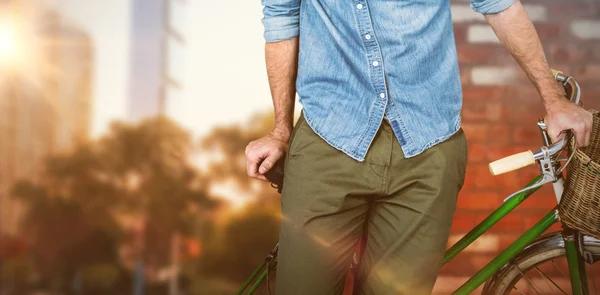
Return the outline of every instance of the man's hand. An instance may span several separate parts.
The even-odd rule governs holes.
[[[265,46],[265,52],[268,78],[272,96],[275,114],[275,126],[274,130],[264,137],[254,141],[249,144],[246,149],[246,155],[247,173],[249,176],[260,180],[267,181],[264,173],[268,171],[274,166],[276,162],[286,154],[288,149],[288,142],[292,128],[294,109],[294,101],[296,92],[295,85],[297,70],[299,40],[298,36],[291,39],[277,42],[268,42]]]
[[[520,65],[534,85],[542,98],[547,114],[545,120],[548,132],[553,142],[561,137],[560,133],[564,130],[573,129],[580,147],[589,145],[593,115],[564,98],[562,89],[557,84],[551,72],[544,54],[540,40],[531,21],[519,0],[517,0],[514,4],[505,10],[498,13],[484,15],[502,43]]]
[[[288,140],[291,133],[287,132],[274,131],[257,140],[251,142],[246,148],[246,155],[247,173],[249,176],[260,180],[267,181],[267,180],[264,174],[272,168],[276,162],[286,154],[288,149]]]
[[[560,134],[563,130],[572,129],[576,137],[577,141],[579,147],[584,147],[589,145],[592,130],[593,116],[591,112],[587,111],[571,102],[563,98],[559,98],[545,104],[547,114],[545,118],[548,133],[553,142],[555,142],[564,136]]]

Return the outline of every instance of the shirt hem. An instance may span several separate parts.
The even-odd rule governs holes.
[[[359,162],[363,162],[365,159],[365,157],[360,157],[353,154],[353,153],[338,145],[333,143],[320,133],[317,129],[313,127],[312,122],[312,121],[306,112],[302,111],[305,118],[307,124],[313,131],[316,134],[328,144],[334,148],[344,153],[353,159]]]
[[[460,130],[461,126],[461,118],[459,115],[457,122],[453,131],[449,134],[438,138],[429,142],[421,149],[414,153],[406,154],[405,155],[406,158],[411,158],[421,154],[422,153],[427,150],[438,144],[442,143],[454,135]]]

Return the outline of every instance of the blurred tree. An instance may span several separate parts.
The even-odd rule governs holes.
[[[251,197],[246,206],[242,211],[226,214],[229,218],[220,223],[204,225],[205,242],[200,262],[200,281],[196,281],[192,286],[192,294],[231,294],[231,290],[236,290],[241,284],[262,261],[277,243],[280,219],[279,210],[280,199],[275,189],[271,188],[269,184],[248,177],[246,173],[245,150],[248,143],[265,135],[272,130],[274,123],[272,113],[254,115],[248,123],[241,126],[231,126],[215,128],[208,136],[202,139],[200,146],[205,155],[211,155],[206,161],[205,174],[210,181],[207,187],[221,183],[232,183],[236,185],[238,190]]]
[[[208,273],[225,277],[237,282],[243,282],[249,275],[277,244],[279,228],[279,219],[277,215],[269,209],[258,205],[251,205],[245,212],[237,216],[231,218],[224,227],[222,234],[214,237],[207,246],[207,252],[211,255],[206,255],[203,265],[203,273]]]
[[[14,187],[13,195],[27,205],[28,212],[23,221],[24,232],[35,258],[36,265],[44,278],[51,280],[63,291],[95,287],[103,289],[118,285],[123,271],[123,263],[131,269],[132,263],[119,257],[119,247],[132,248],[131,241],[127,241],[124,231],[141,222],[145,225],[142,257],[147,268],[147,274],[157,273],[170,264],[170,242],[173,235],[193,235],[197,216],[216,206],[217,202],[208,198],[204,182],[187,161],[191,144],[189,135],[177,125],[165,118],[158,117],[133,125],[114,123],[107,135],[98,141],[79,147],[71,153],[53,156],[48,159],[40,183],[22,182]]]
[[[267,113],[263,114],[258,114],[249,119],[248,123],[241,126],[235,126],[217,127],[207,136],[203,138],[200,144],[202,150],[214,157],[207,159],[208,165],[205,170],[206,175],[209,175],[211,184],[230,181],[236,184],[242,191],[249,192],[256,197],[253,201],[264,202],[264,205],[272,206],[274,210],[279,210],[279,201],[278,194],[266,183],[248,177],[246,167],[246,161],[245,148],[252,141],[264,136],[270,132],[274,126],[274,122],[272,113]]]
[[[114,192],[91,176],[94,165],[93,157],[88,148],[84,147],[73,153],[70,157],[65,155],[52,158],[48,160],[43,182],[36,184],[29,182],[20,182],[13,189],[13,195],[26,204],[28,210],[23,220],[23,234],[28,241],[41,279],[59,291],[72,291],[71,284],[77,273],[88,265],[96,263],[118,261],[117,246],[121,238],[121,230],[111,214],[109,203],[102,198],[104,192],[106,198],[115,198]]]
[[[0,294],[8,294],[9,292],[13,294],[23,294],[27,287],[27,280],[33,273],[31,262],[27,255],[27,248],[25,242],[15,237],[6,235],[0,234],[0,239],[2,242],[0,246]]]
[[[193,234],[198,217],[207,210],[216,206],[216,202],[207,196],[205,181],[198,176],[195,169],[187,162],[191,152],[191,140],[189,135],[172,121],[159,117],[133,126],[120,123],[113,124],[110,134],[101,140],[99,148],[104,160],[108,165],[108,175],[115,187],[121,192],[121,212],[145,220],[144,233],[144,260],[146,265],[165,265],[169,263],[171,238],[173,234],[189,235]]]

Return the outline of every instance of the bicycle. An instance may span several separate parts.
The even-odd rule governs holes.
[[[484,284],[483,294],[497,295],[502,294],[528,294],[523,291],[532,291],[536,294],[569,294],[553,278],[556,273],[550,273],[547,268],[557,269],[563,276],[567,276],[556,261],[566,259],[568,277],[573,295],[590,295],[589,281],[586,264],[591,265],[600,260],[600,240],[568,227],[560,220],[557,205],[533,226],[454,292],[453,294],[469,294]],[[576,139],[569,131],[564,140],[552,143],[547,133],[543,119],[539,119],[538,124],[544,144],[540,149],[521,153],[504,158],[490,164],[491,173],[496,175],[516,170],[537,162],[541,174],[523,188],[507,197],[503,204],[446,251],[442,264],[449,262],[514,209],[544,185],[552,183],[557,202],[560,203],[565,181],[562,172],[572,159],[574,152],[566,157],[561,156],[571,140],[576,143]],[[236,294],[241,295],[254,282],[247,294],[253,294],[265,279],[269,280],[269,272],[276,269],[278,244],[260,266],[259,265]],[[567,98],[576,104],[580,104],[580,88],[575,79],[558,71],[552,70],[556,81],[561,83],[566,90]],[[563,231],[545,234],[543,233],[557,222],[561,222]],[[539,279],[527,276],[531,271],[544,280],[545,284],[539,283]],[[356,268],[357,264],[356,253],[352,268]],[[594,292],[596,288],[595,280],[592,276]],[[546,292],[546,287],[551,290]]]

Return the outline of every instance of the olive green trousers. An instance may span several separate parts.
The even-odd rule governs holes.
[[[282,194],[282,220],[276,280],[276,295],[322,295],[341,294],[357,243],[364,231],[367,238],[354,294],[407,294],[411,295],[430,294],[437,277],[450,230],[458,193],[463,184],[467,158],[466,140],[462,130],[443,142],[412,158],[405,158],[389,124],[384,120],[363,162],[358,162],[328,144],[312,130],[302,115],[293,130],[286,160],[284,186]]]

